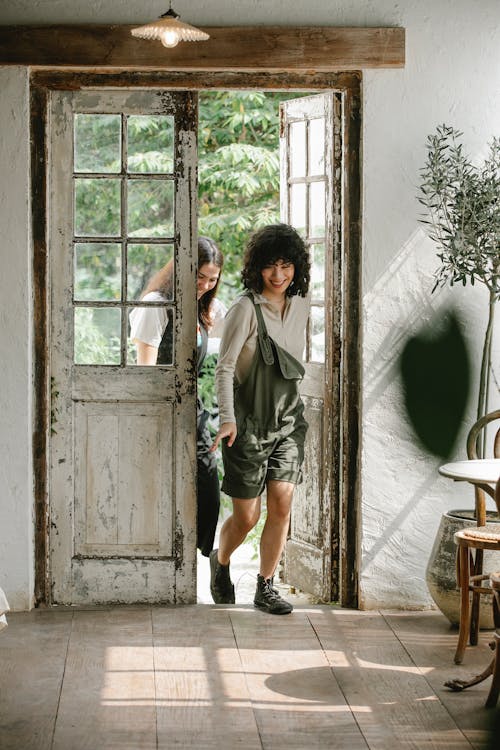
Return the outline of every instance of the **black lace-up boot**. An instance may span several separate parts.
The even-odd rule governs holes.
[[[279,590],[275,587],[274,586],[274,576],[269,579],[271,587],[274,593],[279,594]]]
[[[292,605],[281,597],[277,589],[273,587],[273,579],[266,579],[259,574],[257,577],[257,586],[254,601],[254,606],[271,614],[281,615],[291,613],[293,609]]]
[[[209,557],[210,561],[210,568],[211,574],[210,587],[211,593],[214,603],[219,604],[235,604],[235,598],[234,587],[230,578],[229,565],[226,566],[219,563],[217,555],[217,550],[212,550]]]

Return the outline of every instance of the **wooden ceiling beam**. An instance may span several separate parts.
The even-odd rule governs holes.
[[[131,36],[132,25],[58,25],[54,26],[0,26],[0,65],[19,65],[37,68],[64,68],[106,70],[142,70],[282,72],[328,72],[382,68],[402,68],[405,63],[405,28],[396,27],[203,27],[210,35],[209,41],[180,43],[176,48],[167,49],[158,41],[137,39]]]

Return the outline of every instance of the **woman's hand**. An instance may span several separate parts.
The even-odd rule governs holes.
[[[215,451],[218,447],[221,440],[227,437],[228,439],[227,443],[227,447],[231,447],[236,439],[237,433],[237,427],[236,423],[232,422],[226,422],[221,425],[219,429],[212,445],[210,449],[211,452]]]

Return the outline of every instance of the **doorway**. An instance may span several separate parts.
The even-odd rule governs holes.
[[[324,601],[330,601],[332,586],[330,538],[335,532],[339,503],[338,493],[333,488],[328,467],[333,466],[333,443],[327,427],[340,411],[339,389],[326,390],[327,370],[332,371],[331,348],[325,341],[339,339],[339,324],[333,300],[341,295],[334,287],[333,275],[334,255],[339,245],[334,227],[341,227],[340,213],[342,186],[338,179],[341,169],[338,159],[341,138],[342,100],[334,91],[324,93],[241,91],[219,92],[199,92],[199,199],[198,222],[200,233],[214,238],[225,256],[226,266],[218,294],[228,306],[243,289],[239,281],[241,261],[250,229],[281,221],[292,224],[305,239],[311,262],[312,304],[305,351],[306,375],[301,391],[310,428],[306,440],[305,482],[295,490],[290,532],[281,572],[284,580]],[[240,581],[248,599],[246,567],[251,567],[254,581],[257,568],[258,539],[265,519],[265,500],[260,522],[246,540],[247,550],[240,550],[236,560],[235,585]],[[201,390],[210,398],[214,372],[213,360],[208,360],[208,378],[201,377]],[[222,518],[230,509],[230,499],[222,495]],[[217,414],[217,403],[207,403],[210,412]],[[327,380],[334,384],[336,377],[333,373]]]
[[[331,108],[326,120],[336,126],[336,136],[330,149],[325,149],[324,169],[332,171],[332,190],[336,189],[335,200],[331,201],[332,195],[327,186],[323,185],[323,194],[329,196],[322,201],[332,209],[325,216],[325,228],[332,233],[331,252],[324,250],[325,242],[320,242],[314,232],[310,233],[311,244],[318,258],[329,258],[330,268],[328,276],[330,280],[317,299],[316,309],[324,312],[312,318],[308,340],[310,369],[305,382],[311,393],[304,393],[310,413],[308,421],[313,423],[313,433],[316,437],[309,453],[310,483],[304,486],[303,501],[297,503],[299,510],[292,527],[292,532],[285,559],[285,568],[288,580],[293,583],[290,575],[295,576],[296,584],[305,589],[311,585],[310,571],[314,570],[313,583],[321,578],[319,596],[325,600],[338,599],[347,604],[344,594],[353,588],[355,577],[355,566],[347,567],[346,563],[353,553],[352,539],[353,535],[352,526],[355,522],[355,512],[347,513],[349,506],[346,501],[352,502],[356,495],[357,488],[353,478],[353,469],[358,469],[352,461],[352,455],[357,456],[356,443],[358,432],[349,432],[348,443],[356,451],[349,453],[350,461],[344,462],[346,444],[340,439],[349,423],[353,426],[352,418],[356,413],[352,401],[355,396],[356,405],[359,394],[346,387],[356,383],[356,378],[348,384],[345,379],[346,372],[355,363],[357,372],[357,358],[352,356],[352,348],[357,349],[358,335],[356,324],[357,317],[347,316],[346,301],[351,312],[357,312],[358,302],[352,295],[358,288],[359,264],[351,268],[348,261],[358,246],[356,241],[359,237],[356,232],[357,227],[344,223],[359,188],[359,181],[352,186],[348,171],[338,168],[343,161],[347,144],[352,142],[353,131],[345,127],[350,123],[346,118],[355,100],[351,91],[348,97],[345,89],[332,87],[329,99]],[[314,217],[314,208],[318,202],[311,199],[311,195],[317,195],[320,181],[316,175],[308,173],[308,168],[301,175],[290,158],[286,157],[284,171],[286,189],[282,196],[282,219],[296,224],[289,215],[299,206],[297,195],[307,196],[303,202],[304,220],[304,230],[308,231],[306,224]],[[281,122],[281,129],[286,138],[299,139],[301,132],[309,132],[311,120],[318,120],[318,112],[314,110],[306,114],[297,103]],[[163,560],[170,559],[173,567],[182,568],[178,555],[181,548],[189,547],[189,523],[182,534],[174,535],[170,553],[163,554]],[[41,86],[38,79],[32,99],[34,113],[45,97],[47,102],[50,89],[44,73],[45,79],[45,85]],[[103,412],[93,416],[99,424],[108,424],[117,419],[125,424],[129,418],[129,403],[121,417]],[[311,506],[310,499],[313,492],[318,493],[318,483],[324,489],[325,502],[319,511],[315,511],[307,517],[307,513]],[[45,600],[52,601],[47,594],[48,572],[46,562],[44,570],[40,554],[40,545],[37,549],[37,564],[44,573],[44,578],[37,577],[41,589],[45,589]],[[317,345],[322,336],[328,342],[322,353],[330,358],[329,363],[319,363]],[[44,490],[44,503],[48,506],[48,488],[55,486],[41,474],[39,487]],[[72,398],[73,404],[66,415],[73,418],[81,410],[82,398]],[[145,560],[151,561],[151,556],[146,555],[144,549],[134,550],[133,560],[141,560],[141,571]],[[89,445],[87,432],[84,440],[73,441],[67,437],[60,440],[67,446]],[[116,580],[116,567],[122,564],[121,554],[112,549],[110,557],[116,562],[107,565],[116,566],[112,578]],[[95,76],[95,87],[110,85],[109,76]],[[190,312],[179,307],[176,313],[179,324],[179,336],[184,313],[189,320]],[[127,348],[125,327],[122,322],[122,332],[126,342],[122,341],[122,370],[127,371],[123,366]],[[80,567],[82,559],[87,559],[81,550],[75,554],[73,548],[70,553]],[[333,461],[321,461],[325,445],[329,445]],[[68,468],[68,464],[65,460],[55,466],[64,466],[68,482],[73,481],[73,474]],[[192,586],[187,582],[185,590],[185,601],[192,600]],[[334,302],[330,307],[324,303],[333,298],[331,285],[335,283],[337,294]],[[180,271],[181,283],[189,283],[189,273]],[[132,304],[134,300],[127,300],[122,289],[120,305]],[[96,445],[102,445],[102,433],[99,428],[96,432]],[[321,532],[321,547],[316,543],[313,530]],[[322,387],[318,380],[318,364],[323,368]],[[80,590],[88,591],[94,579],[90,579]],[[326,473],[322,479],[317,466],[326,466]],[[343,332],[355,333],[355,339],[342,337]],[[356,173],[356,161],[351,160],[348,167]],[[40,166],[38,165],[33,179],[40,178]],[[326,393],[331,407],[325,408],[324,397]],[[101,406],[111,396],[107,395],[98,401]],[[125,236],[119,236],[122,246],[127,244]],[[179,287],[179,304],[185,296]],[[329,514],[329,524],[325,525],[325,512]],[[168,94],[168,89],[164,89],[162,84],[163,98]],[[35,262],[40,259],[36,252],[37,245],[35,242]],[[55,380],[54,388],[58,391],[59,381]],[[306,97],[298,97],[296,101],[306,101]],[[126,251],[121,249],[122,258],[126,258]],[[49,310],[43,322],[47,325]],[[316,144],[316,138],[309,140],[312,145]],[[182,597],[175,597],[173,601],[182,601]],[[122,281],[127,274],[121,270]],[[44,537],[46,550],[47,538],[45,529]],[[303,140],[307,150],[309,141]],[[348,404],[345,400],[346,396],[352,400]],[[332,168],[337,158],[337,169]],[[48,232],[43,231],[44,242]],[[155,89],[151,81],[148,88]],[[47,379],[50,372],[43,371]],[[80,302],[76,307],[86,307]],[[189,393],[184,403],[187,407]],[[190,500],[185,500],[188,510]],[[45,408],[52,406],[49,400]],[[290,140],[285,148],[290,149]],[[84,83],[88,86],[88,75]],[[193,109],[192,98],[189,107]],[[100,516],[96,509],[94,516]],[[141,414],[145,419],[150,415]],[[187,510],[186,522],[190,514]],[[123,87],[127,86],[121,78]],[[332,492],[336,495],[334,503]],[[120,378],[125,382],[123,373]],[[71,303],[75,306],[75,297]],[[86,414],[87,423],[90,415]],[[110,95],[103,91],[105,97]],[[132,401],[135,397],[129,394]],[[38,538],[42,537],[41,529]],[[134,97],[139,98],[136,91]],[[176,397],[172,396],[172,404]],[[178,414],[177,419],[183,418]]]

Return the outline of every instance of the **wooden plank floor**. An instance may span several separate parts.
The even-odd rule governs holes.
[[[290,616],[273,618],[249,607],[200,605],[179,607],[117,607],[90,609],[58,609],[8,614],[9,627],[0,635],[0,749],[9,750],[154,750],[158,748],[204,748],[258,750],[326,748],[352,750],[400,750],[413,749],[450,750],[499,748],[500,740],[488,731],[492,720],[500,713],[483,708],[490,680],[463,693],[452,693],[442,686],[450,676],[476,674],[491,659],[487,633],[482,632],[480,646],[467,649],[464,666],[452,664],[457,635],[438,612],[403,613],[359,612],[324,606],[301,606]]]

